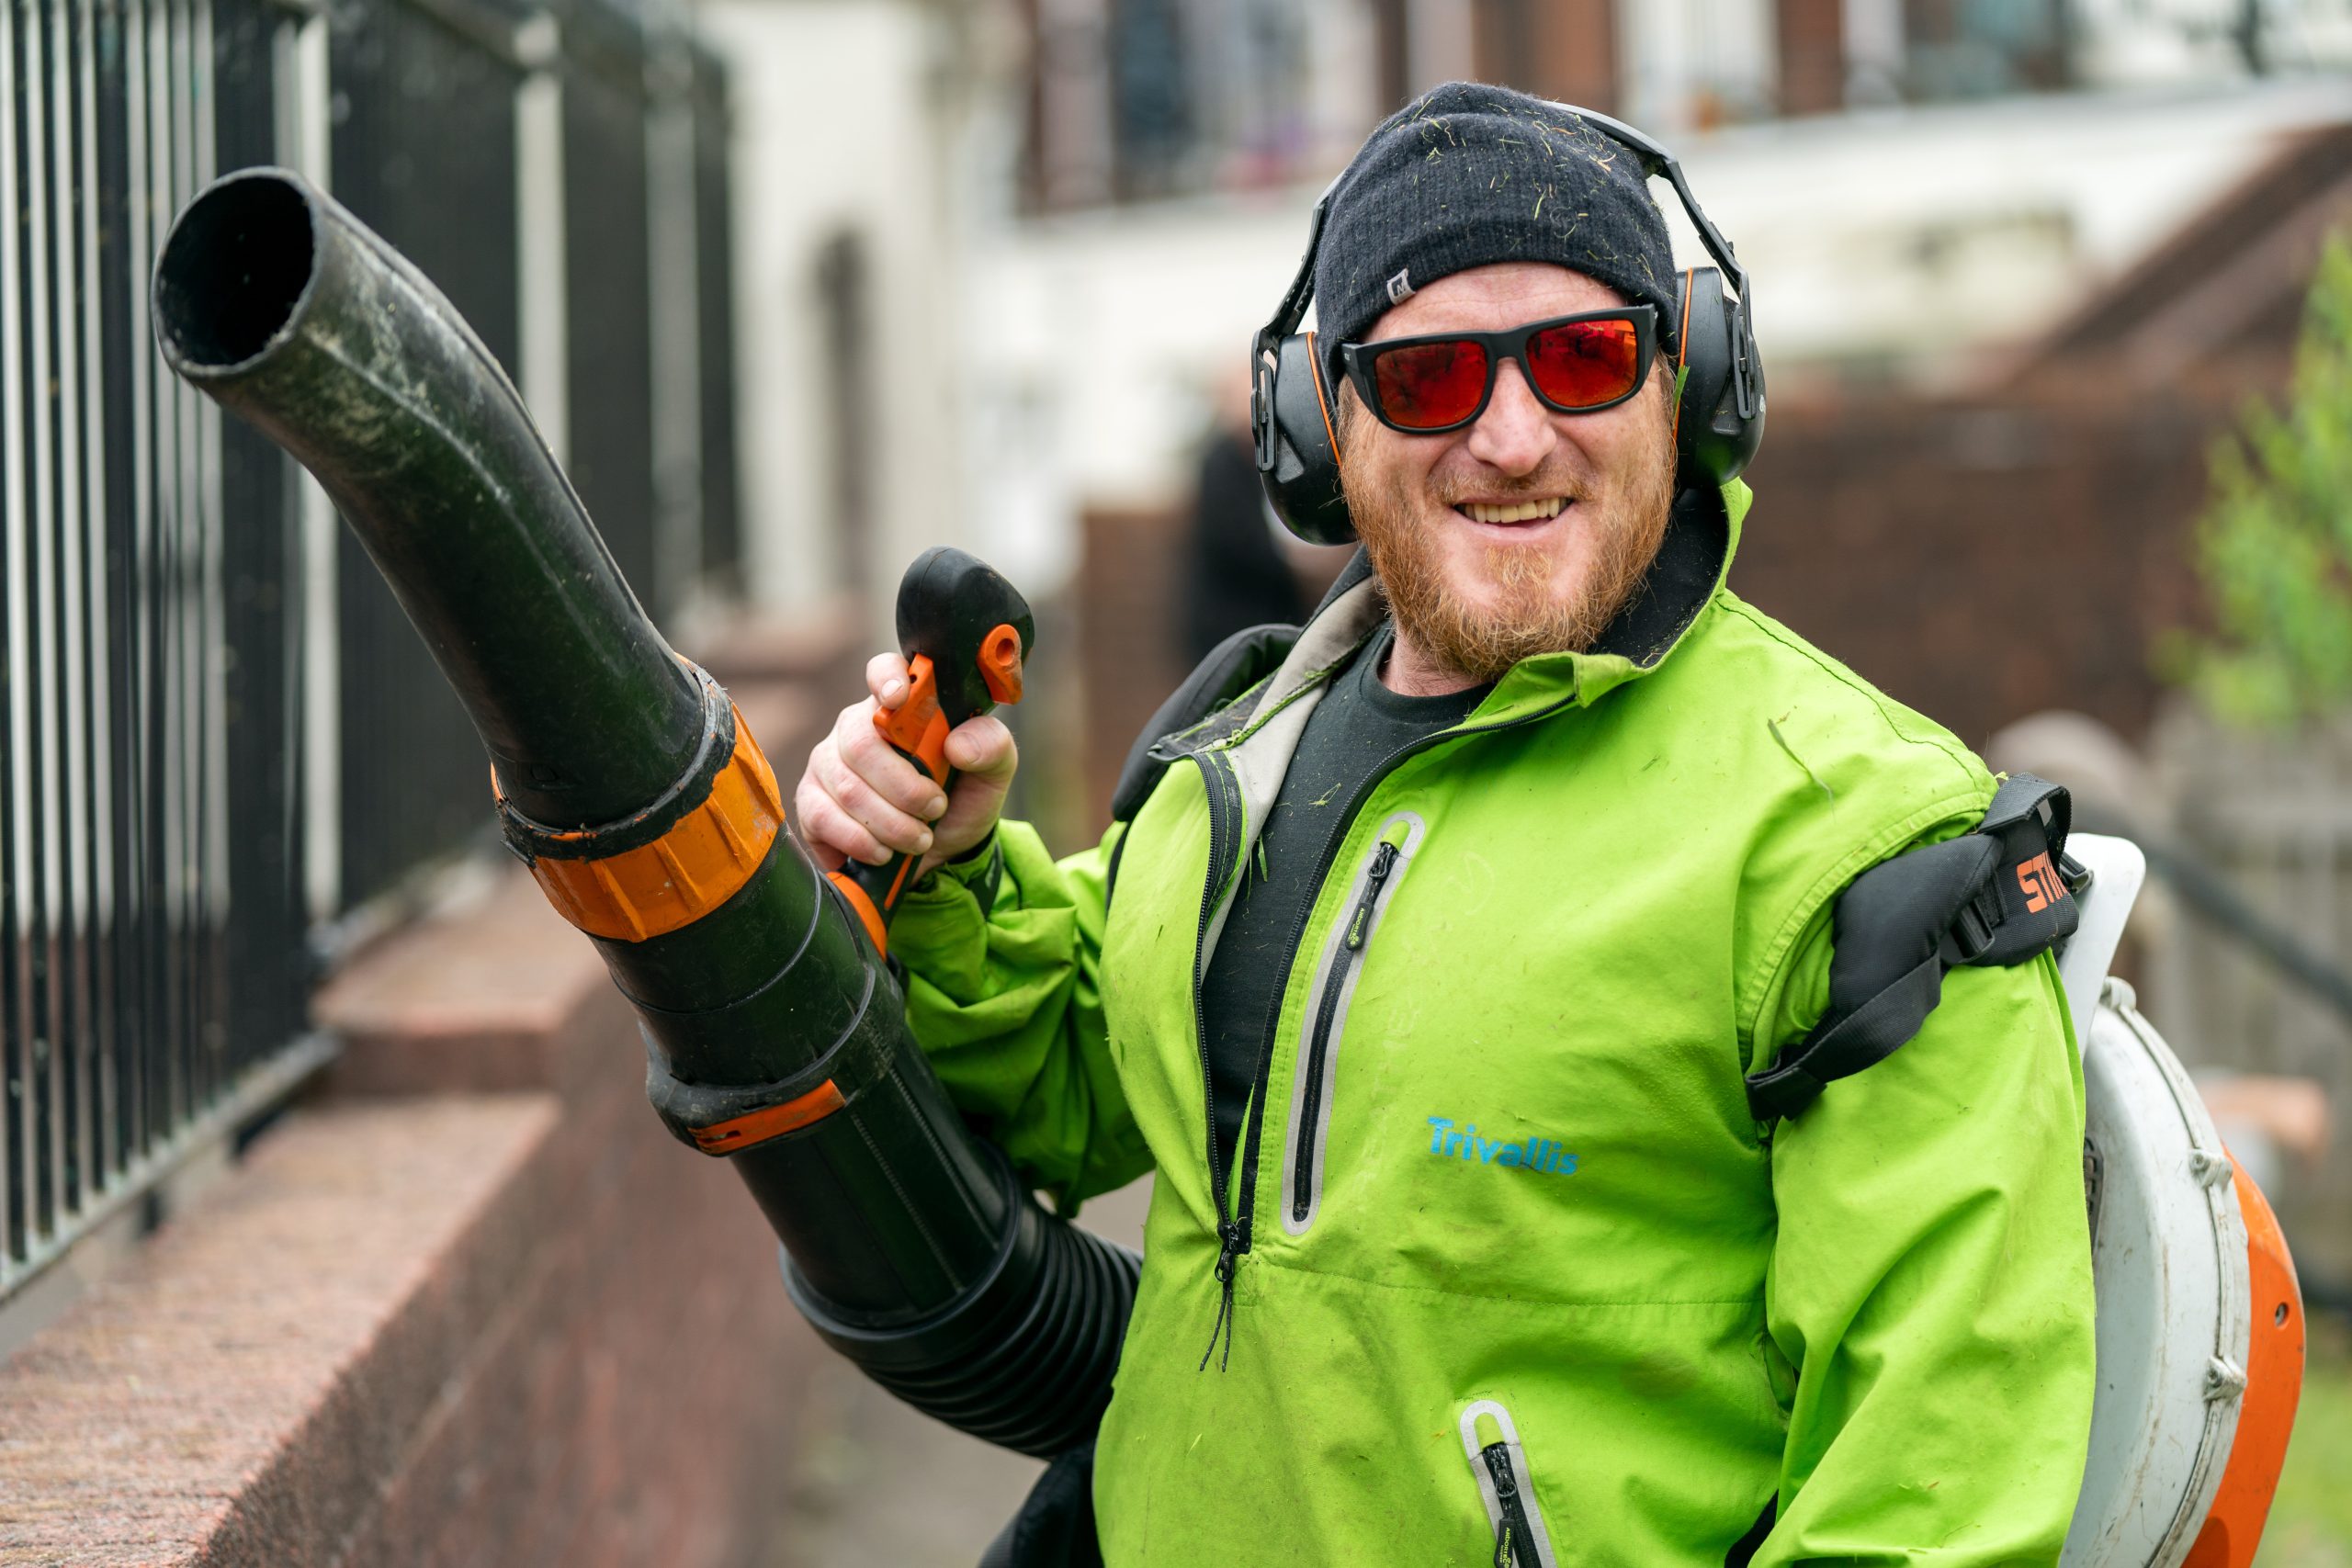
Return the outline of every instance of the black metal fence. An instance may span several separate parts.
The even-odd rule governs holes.
[[[547,12],[479,0],[379,0],[322,9],[281,0],[11,0],[0,38],[0,1293],[34,1272],[103,1213],[141,1191],[187,1148],[259,1111],[325,1055],[305,1024],[320,931],[476,835],[487,817],[482,754],[415,636],[299,470],[163,370],[151,344],[144,287],[168,220],[216,172],[259,162],[303,167],[435,276],[573,453],[583,496],[657,616],[732,581],[736,545],[721,81],[706,55],[599,4]],[[691,448],[672,454],[690,552],[657,548],[656,439],[683,412]],[[647,192],[666,177],[694,192],[689,241],[658,235]],[[691,128],[675,170],[656,168],[663,114]],[[691,312],[662,314],[662,288],[684,288]],[[656,344],[662,321],[684,321],[692,344]]]

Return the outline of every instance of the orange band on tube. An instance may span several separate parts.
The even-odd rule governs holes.
[[[697,1146],[708,1153],[731,1153],[812,1123],[842,1109],[847,1103],[832,1080],[828,1080],[814,1089],[792,1100],[700,1128],[689,1129]]]
[[[732,897],[759,867],[786,819],[775,774],[738,711],[735,749],[705,799],[652,842],[595,859],[536,858],[532,874],[559,914],[592,936],[639,942],[687,926]],[[566,833],[554,837],[573,840],[588,835]]]
[[[877,953],[887,953],[888,931],[879,911],[863,886],[845,872],[837,870],[827,874],[828,879],[842,896],[873,942]]]

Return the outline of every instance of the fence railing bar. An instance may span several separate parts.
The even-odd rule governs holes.
[[[188,389],[194,418],[198,530],[201,748],[197,792],[199,850],[197,890],[202,948],[198,1092],[205,1100],[227,1082],[237,1048],[229,1023],[226,918],[233,893],[229,849],[227,644],[221,409]],[[217,175],[220,107],[211,0],[191,0],[191,183],[183,199],[190,199]],[[256,528],[262,520],[251,517],[243,525]]]
[[[110,759],[112,655],[107,610],[109,505],[106,479],[107,400],[100,211],[105,188],[99,132],[98,5],[80,6],[79,122],[82,148],[80,280],[84,406],[82,416],[85,511],[82,536],[87,568],[84,626],[88,740],[85,756],[91,827],[82,873],[90,900],[82,939],[87,951],[90,1005],[86,1060],[91,1064],[84,1138],[88,1183],[93,1189],[114,1162],[109,1138],[117,1118],[110,933],[113,917],[111,853],[113,783]]]
[[[147,71],[151,0],[123,0],[125,201],[123,286],[129,322],[124,347],[131,381],[127,441],[132,483],[129,506],[122,519],[126,569],[119,595],[131,633],[121,682],[119,767],[123,800],[119,817],[125,852],[119,876],[121,936],[118,942],[120,1019],[126,1043],[147,1045],[124,1062],[125,1112],[121,1158],[128,1162],[144,1147],[153,1111],[156,1035],[153,899],[156,842],[150,833],[157,630],[153,615],[153,527],[156,486],[153,449],[153,356],[144,350],[149,330],[147,298],[139,284],[149,254],[152,180]]]
[[[171,864],[176,847],[170,830],[172,593],[167,520],[174,496],[170,436],[173,394],[143,346],[150,329],[143,310],[133,356],[146,368],[141,440],[147,464],[147,488],[140,520],[140,619],[146,632],[141,674],[141,760],[137,840],[144,846],[141,919],[144,1063],[143,1122],[134,1158],[170,1121],[175,1023],[173,1007]],[[131,258],[134,272],[143,271],[160,243],[162,225],[168,218],[171,119],[166,94],[172,68],[165,48],[171,0],[145,0],[137,48],[141,67],[142,165],[137,205],[143,217],[140,244]]]
[[[86,15],[87,4],[54,0],[51,39],[52,171],[57,213],[51,227],[56,329],[59,511],[61,767],[64,831],[60,851],[60,907],[63,943],[62,1001],[55,1046],[61,1091],[60,1207],[66,1213],[76,1210],[88,1179],[88,1091],[91,1075],[88,850],[91,833],[86,596],[91,571],[86,545],[87,492],[84,465],[84,430],[81,264],[84,147],[79,85],[83,38],[76,13]]]
[[[339,1055],[342,1043],[324,1032],[310,1032],[239,1074],[208,1106],[167,1130],[109,1178],[77,1218],[74,1235],[100,1224],[168,1177],[192,1155],[205,1149],[287,1097]],[[44,1236],[26,1256],[0,1260],[0,1296],[11,1292],[67,1252],[74,1235]]]
[[[24,246],[28,288],[27,333],[29,350],[31,527],[33,550],[26,604],[28,650],[21,699],[28,711],[33,818],[40,825],[23,863],[29,889],[28,954],[31,1034],[27,1085],[34,1174],[29,1230],[38,1238],[54,1228],[62,1139],[57,1121],[62,947],[58,929],[59,837],[53,829],[58,808],[57,655],[58,533],[54,339],[57,307],[51,282],[50,220],[54,206],[50,153],[48,78],[51,0],[25,6],[23,163],[28,225]]]
[[[655,582],[671,615],[683,610],[700,574],[702,557],[700,363],[695,120],[676,51],[653,78],[668,90],[651,95],[645,114],[647,274],[650,359],[650,406]]]
[[[5,571],[0,571],[0,636],[6,639],[7,757],[0,761],[0,1071],[5,1071],[5,1100],[0,1100],[0,1181],[6,1189],[0,1216],[0,1259],[23,1256],[27,1247],[24,1203],[29,1186],[25,1121],[30,1032],[24,945],[25,885],[20,863],[30,838],[28,746],[23,694],[28,680],[22,599],[26,590],[28,534],[23,434],[26,395],[23,343],[17,118],[20,111],[16,16],[0,16],[0,87],[6,91],[0,107],[0,509],[5,509]]]
[[[197,599],[203,522],[195,402],[198,395],[175,377],[164,383],[169,393],[173,485],[168,584],[172,660],[171,713],[175,722],[169,783],[173,814],[171,914],[175,971],[172,1001],[175,1049],[170,1115],[175,1123],[200,1109],[198,1076],[203,994],[199,874],[201,805],[198,792],[203,739],[202,606]],[[167,222],[194,195],[197,62],[193,57],[192,0],[173,0],[166,36],[166,100],[171,155],[159,218]]]
[[[147,523],[151,570],[146,585],[155,633],[152,649],[147,813],[152,845],[149,922],[153,990],[149,1012],[151,1100],[146,1139],[151,1142],[179,1115],[185,1017],[180,931],[185,922],[178,895],[182,845],[179,791],[185,706],[180,688],[180,625],[176,534],[182,487],[178,461],[178,389],[160,376],[151,378],[154,489],[153,512]],[[175,118],[171,87],[176,77],[170,40],[177,0],[154,0],[147,17],[150,246],[157,244],[173,210]],[[152,247],[136,258],[142,271],[152,260]]]

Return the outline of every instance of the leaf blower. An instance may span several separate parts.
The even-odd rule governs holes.
[[[499,824],[555,908],[594,942],[642,1023],[652,1105],[679,1139],[736,1168],[781,1239],[790,1296],[826,1341],[908,1403],[975,1436],[1035,1455],[1052,1455],[1090,1440],[1104,1406],[1134,1292],[1137,1257],[1044,1213],[999,1153],[967,1129],[912,1038],[882,948],[907,865],[825,877],[789,831],[774,772],[720,685],[672,650],[640,607],[504,373],[442,294],[376,234],[291,172],[254,168],[215,181],[178,217],[160,254],[153,289],[157,336],[172,369],[285,449],[318,478],[424,638],[489,751]],[[888,733],[944,784],[946,728],[993,702],[1015,700],[1034,625],[1017,592],[969,555],[934,549],[910,572],[899,610],[919,688]]]

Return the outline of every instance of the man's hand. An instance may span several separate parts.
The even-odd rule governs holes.
[[[876,655],[865,669],[871,697],[842,710],[831,732],[814,748],[795,794],[798,831],[822,868],[831,872],[849,859],[880,865],[895,852],[923,854],[915,878],[981,844],[993,829],[1017,764],[1017,750],[1008,728],[993,714],[972,718],[949,732],[946,758],[959,774],[950,798],[922,771],[895,751],[874,728],[876,708],[895,710],[906,701],[910,689],[906,662],[899,653]]]

